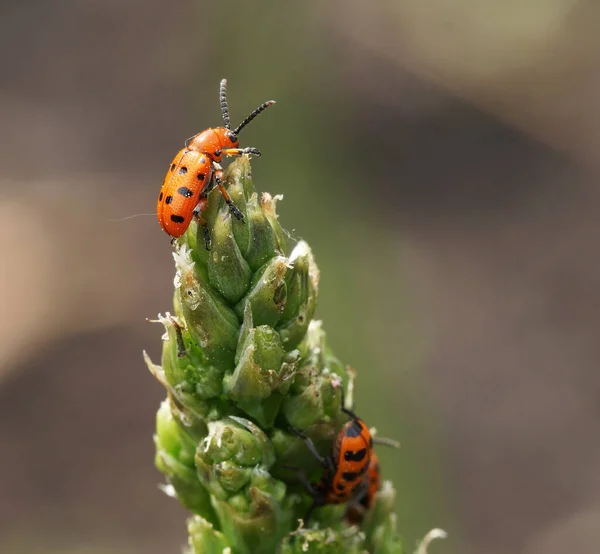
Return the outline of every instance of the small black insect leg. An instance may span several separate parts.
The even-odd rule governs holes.
[[[330,472],[330,474],[335,474],[335,468],[333,462],[330,457],[323,457],[318,451],[312,440],[307,436],[299,430],[291,426],[289,428],[291,432],[295,434],[304,441],[306,445],[315,458],[318,460],[322,467]]]
[[[323,506],[325,503],[322,492],[309,481],[304,472],[296,468],[289,466],[282,466],[288,469],[295,470],[299,481],[312,498],[313,501],[307,513],[303,519],[305,526],[309,520],[312,513],[316,507]]]
[[[217,169],[214,173],[214,179],[216,184],[219,188],[221,193],[231,212],[237,219],[245,223],[244,216],[240,210],[236,207],[231,198],[228,192],[223,184],[223,170]]]
[[[319,506],[317,502],[313,500],[313,503],[312,503],[303,519],[303,520],[305,527],[308,523],[315,508]]]
[[[296,473],[298,479],[307,492],[313,497],[320,496],[320,492],[308,479],[303,471],[297,468],[289,466],[281,466],[287,469],[294,470]]]

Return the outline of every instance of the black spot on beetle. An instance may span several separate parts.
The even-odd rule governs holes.
[[[177,215],[171,215],[170,219],[174,222],[177,223],[183,223],[185,219],[184,217]]]
[[[363,427],[360,421],[356,420],[353,420],[352,424],[347,427],[344,433],[346,437],[356,437],[360,436],[363,430]]]
[[[170,171],[173,172],[176,166],[176,165],[177,164],[173,163],[170,168]]]
[[[185,175],[187,172],[187,168],[186,166],[182,166],[179,170],[179,174],[181,175]]]
[[[361,462],[366,456],[367,454],[367,448],[363,448],[355,452],[348,450],[344,452],[344,459],[347,461]]]
[[[177,192],[181,195],[187,198],[190,198],[193,194],[193,193],[188,187],[182,186],[177,189]]]
[[[345,485],[341,483],[337,483],[336,487],[338,491],[344,491],[345,489]]]
[[[343,472],[342,475],[342,479],[345,481],[350,482],[355,481],[358,477],[359,474],[355,472]]]
[[[162,201],[163,197],[163,193],[162,190],[159,194],[159,201]]]
[[[200,173],[197,175],[197,179],[201,181],[203,181],[205,179],[205,175],[204,173]]]
[[[172,195],[168,195],[165,199],[165,202],[167,205],[171,203],[173,199],[173,197]]]

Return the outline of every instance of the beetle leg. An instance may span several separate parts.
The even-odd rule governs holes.
[[[223,149],[222,154],[229,156],[237,156],[245,154],[251,154],[255,155],[260,158],[261,152],[257,148],[253,147],[246,147],[244,148],[239,148]]]
[[[297,478],[309,494],[313,497],[321,495],[321,493],[317,487],[309,481],[304,472],[299,468],[287,465],[283,465],[282,468],[290,470],[295,471]]]
[[[216,184],[219,188],[223,197],[229,208],[232,214],[240,221],[244,222],[244,216],[240,210],[236,207],[231,198],[228,192],[223,184],[223,169],[217,169],[214,173],[214,179]]]
[[[314,509],[325,504],[324,498],[322,492],[319,488],[309,481],[304,472],[300,469],[289,466],[282,466],[286,469],[295,470],[298,479],[309,495],[312,497],[313,501],[306,514],[303,519],[304,524],[307,524]]]
[[[333,467],[333,463],[330,457],[325,457],[321,456],[313,442],[310,438],[300,431],[294,427],[290,426],[290,430],[300,438],[304,441],[307,447],[313,455],[319,462],[324,469],[328,470],[331,474],[335,473],[335,468]]]
[[[312,503],[303,519],[304,525],[308,525],[307,524],[315,508],[319,506],[319,505],[313,498],[313,503]]]

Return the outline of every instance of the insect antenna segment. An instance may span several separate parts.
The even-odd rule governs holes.
[[[220,103],[222,111],[222,115],[224,120],[225,126],[226,129],[230,129],[230,120],[227,101],[227,80],[222,78],[220,85]]]
[[[237,136],[241,130],[243,128],[268,107],[276,103],[273,99],[265,102],[259,106],[233,131],[233,134]]]

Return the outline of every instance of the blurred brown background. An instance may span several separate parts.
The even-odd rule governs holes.
[[[169,242],[152,215],[123,220],[132,214],[151,213],[167,165],[186,137],[219,123],[218,80],[227,76],[234,123],[261,101],[274,97],[279,105],[246,130],[242,143],[259,147],[265,155],[253,164],[257,188],[286,195],[279,211],[283,225],[312,244],[322,273],[319,313],[336,354],[359,370],[358,412],[383,435],[400,439],[401,451],[381,451],[384,476],[393,479],[399,491],[398,524],[409,549],[433,525],[448,529],[451,538],[431,546],[431,553],[494,554],[596,553],[600,551],[599,284],[600,5],[594,0],[430,0],[267,2],[215,2],[4,0],[0,5],[0,161],[3,316],[0,321],[0,552],[129,553],[176,553],[185,541],[185,512],[156,488],[161,476],[153,467],[153,417],[163,393],[142,364],[141,349],[159,357],[161,329],[144,320],[170,308],[173,270]]]

